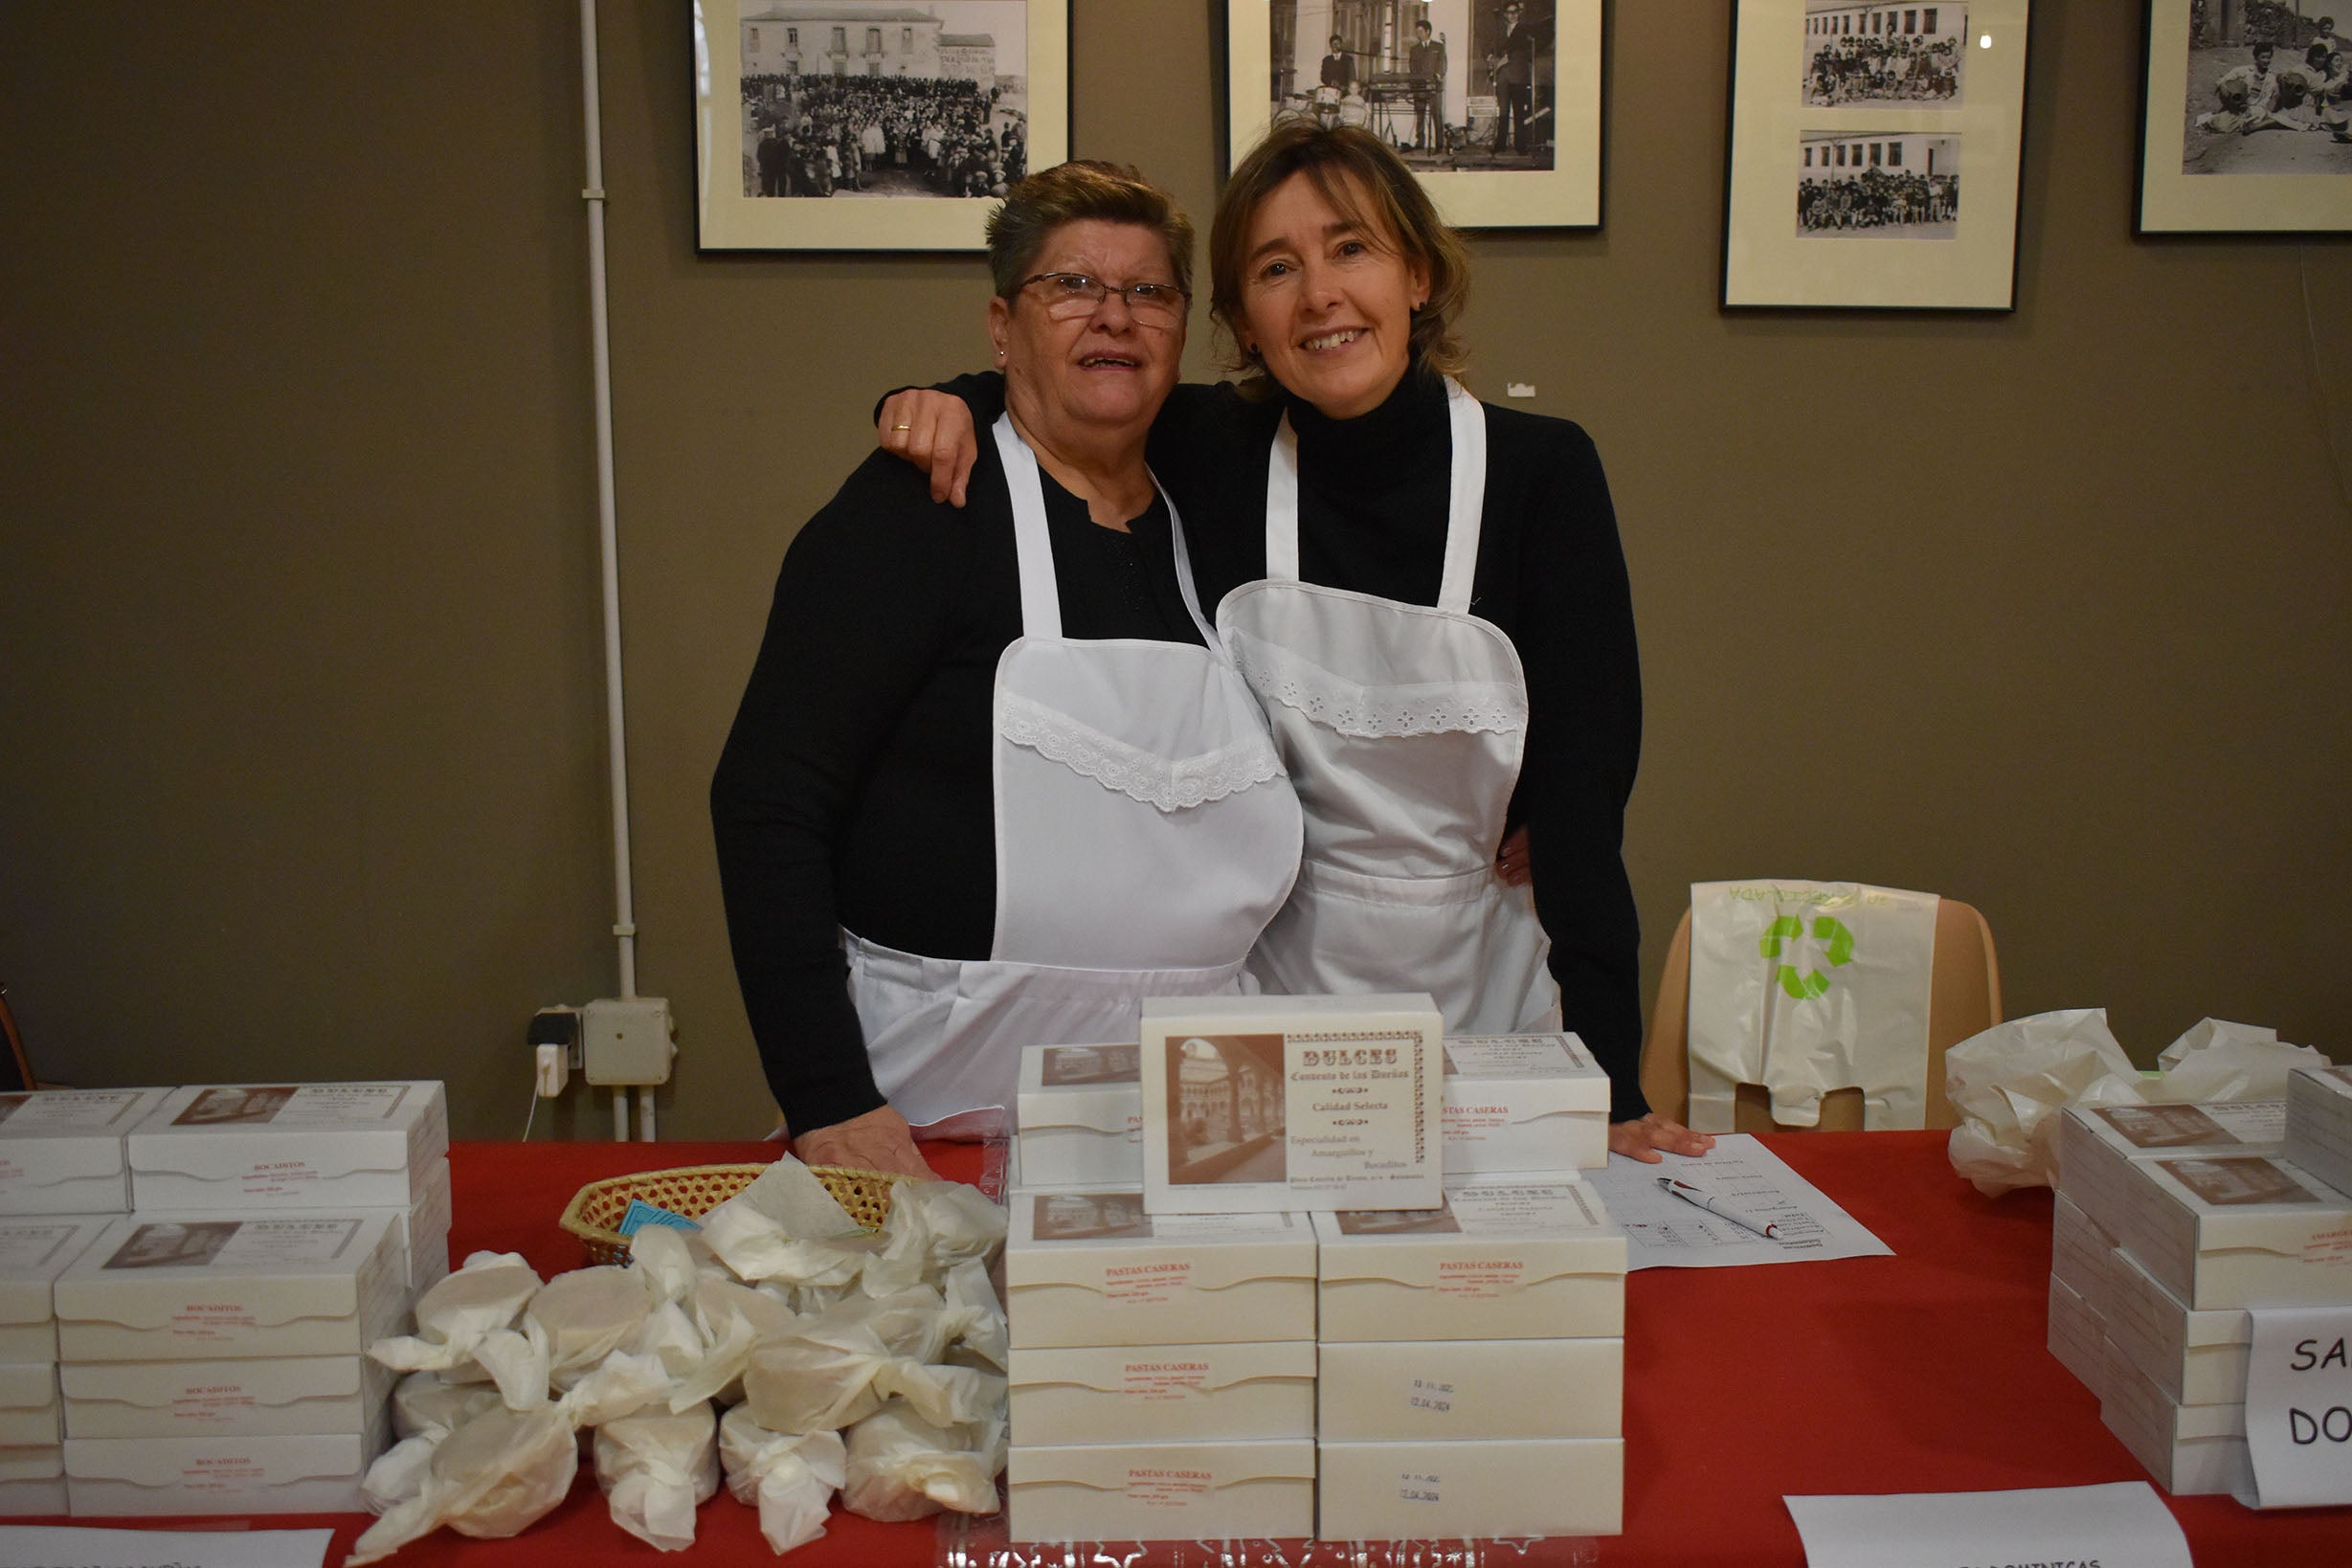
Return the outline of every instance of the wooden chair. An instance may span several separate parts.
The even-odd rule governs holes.
[[[7,1001],[7,986],[0,982],[0,1045],[6,1048],[0,1051],[0,1090],[12,1091],[30,1090],[37,1086],[21,1036]]]
[[[1939,900],[1935,931],[1929,1020],[1925,1117],[1928,1128],[1951,1128],[1960,1120],[1945,1093],[1943,1060],[1948,1047],[2003,1020],[2001,984],[1993,938],[1982,915],[1972,906],[1946,897]],[[1668,950],[1658,996],[1641,1052],[1640,1079],[1650,1107],[1679,1121],[1688,1120],[1690,1077],[1688,1054],[1691,912],[1687,907]],[[1818,1131],[1855,1131],[1863,1127],[1862,1090],[1845,1086],[1823,1096]],[[1734,1122],[1738,1132],[1803,1130],[1783,1128],[1771,1118],[1769,1096],[1760,1085],[1739,1085]]]

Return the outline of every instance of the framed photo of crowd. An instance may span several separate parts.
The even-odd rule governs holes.
[[[1724,307],[2005,310],[2014,308],[2029,0],[1735,0],[1722,299]]]
[[[2352,4],[2342,5],[2343,26],[2333,14],[2341,0],[2305,0],[2288,6],[2258,0],[2148,0],[2136,229],[2140,233],[2313,233],[2352,231]]]
[[[1445,221],[1462,228],[1552,227],[1598,228],[1602,220],[1601,158],[1602,0],[1227,0],[1228,173],[1278,119],[1297,117],[1365,126],[1394,146],[1418,174]]]
[[[1069,135],[1069,0],[703,0],[693,8],[699,246],[705,250],[981,250],[987,214],[1011,182],[1067,159]]]

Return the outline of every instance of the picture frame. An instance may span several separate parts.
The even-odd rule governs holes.
[[[1506,0],[1340,0],[1318,8],[1291,0],[1226,0],[1227,174],[1263,139],[1278,115],[1310,114],[1335,123],[1363,123],[1400,149],[1447,224],[1464,229],[1532,228],[1598,229],[1602,224],[1603,0],[1517,0],[1518,25],[1505,23]],[[1334,31],[1321,38],[1306,35],[1326,24]]]
[[[2136,234],[2313,234],[2352,232],[2352,103],[2323,91],[2352,55],[2344,27],[2331,28],[2315,93],[2309,48],[2334,6],[2306,2],[2290,14],[2266,13],[2255,19],[2236,0],[2147,0],[2143,7],[2143,63],[2135,227]],[[2230,78],[2254,70],[2256,42],[2269,41],[2273,52],[2268,111],[2255,101],[2233,111],[2222,97]],[[2352,5],[2345,5],[2341,16],[2352,27]]]
[[[1067,160],[1070,118],[1068,0],[700,0],[692,9],[699,250],[980,251],[986,217],[1013,178]]]
[[[1721,303],[1726,310],[1753,308],[2004,311],[2014,310],[2030,0],[1734,0]]]

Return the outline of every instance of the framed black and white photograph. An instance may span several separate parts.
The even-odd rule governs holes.
[[[2319,233],[2352,231],[2352,46],[2336,19],[2337,0],[2150,0],[2145,12],[2145,59],[2137,226],[2140,233]]]
[[[1067,0],[701,0],[694,9],[699,238],[701,249],[980,250],[987,213],[1009,186],[1029,171],[1066,160],[1069,118]]]
[[[2005,310],[2013,308],[2029,0],[1974,0],[1931,5],[1853,0],[1735,0],[1722,302],[1727,308],[1831,308]]]
[[[1389,143],[1418,173],[1444,217],[1456,227],[1598,227],[1601,222],[1601,0],[1227,0],[1228,172],[1281,118],[1300,117],[1364,126]]]

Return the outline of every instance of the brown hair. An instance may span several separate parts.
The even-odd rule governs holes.
[[[1232,172],[1215,213],[1209,247],[1213,318],[1234,346],[1226,367],[1244,373],[1240,389],[1248,396],[1268,396],[1277,389],[1257,356],[1247,352],[1243,289],[1250,230],[1259,208],[1290,177],[1303,172],[1323,197],[1377,244],[1386,237],[1406,260],[1427,268],[1429,300],[1413,317],[1408,345],[1411,367],[1455,375],[1467,367],[1469,353],[1455,328],[1468,291],[1469,252],[1458,235],[1443,221],[1414,173],[1386,143],[1360,126],[1327,126],[1306,117],[1281,121]]]
[[[1015,185],[987,221],[988,257],[996,294],[1009,301],[1015,299],[1052,233],[1066,223],[1090,220],[1134,225],[1154,231],[1164,242],[1176,275],[1172,281],[1190,296],[1195,237],[1194,226],[1170,193],[1147,181],[1135,168],[1093,160],[1075,160],[1031,174]]]

